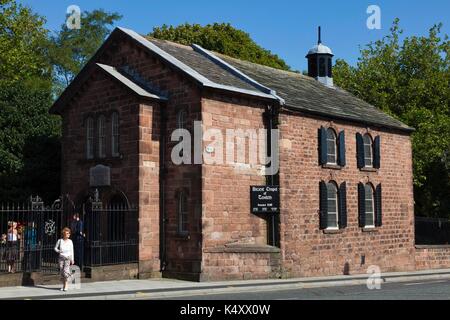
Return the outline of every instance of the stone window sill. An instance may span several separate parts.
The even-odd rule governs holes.
[[[364,167],[366,168],[360,168],[360,171],[367,172],[378,172],[378,169],[369,167]]]
[[[111,157],[99,158],[89,159],[83,158],[85,159],[79,159],[78,162],[80,164],[90,164],[107,163],[105,164],[112,163],[116,163],[121,161],[122,159],[123,161],[123,155],[121,155],[117,157]]]
[[[371,227],[369,228],[364,228],[363,227],[362,232],[372,233],[373,232],[379,232],[379,230],[375,227]]]
[[[344,229],[326,229],[322,231],[324,232],[322,233],[327,234],[342,234],[344,231]]]
[[[342,170],[342,167],[338,165],[330,164],[325,164],[321,166],[323,167],[321,168],[326,169],[341,170]]]

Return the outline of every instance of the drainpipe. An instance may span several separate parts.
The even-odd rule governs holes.
[[[272,130],[278,128],[278,124],[279,106],[269,105],[266,108],[265,115],[267,127],[267,148],[268,154],[270,151],[270,156],[273,156],[271,138]],[[280,247],[279,226],[280,223],[279,220],[280,219],[279,214],[271,214],[268,218],[268,244],[272,246]],[[266,184],[274,186],[275,185],[279,186],[279,171],[274,175],[266,176]]]
[[[160,211],[160,266],[161,272],[165,270],[166,266],[166,225],[165,198],[165,183],[166,175],[167,171],[165,163],[166,139],[166,124],[167,120],[166,109],[166,104],[160,104],[160,165],[159,182],[160,190],[159,188],[160,195],[159,199]]]

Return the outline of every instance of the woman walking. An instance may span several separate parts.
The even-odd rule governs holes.
[[[20,234],[18,233],[17,226],[17,222],[11,220],[8,224],[9,226],[7,234],[6,255],[6,259],[8,266],[8,272],[13,274],[16,270],[15,264],[18,257],[19,249],[18,242],[19,244],[18,240],[20,240]]]
[[[63,284],[61,291],[67,291],[68,280],[71,276],[70,266],[74,264],[74,253],[72,240],[69,239],[71,233],[70,229],[66,227],[61,231],[62,238],[58,240],[54,249],[59,255],[58,261],[60,270],[61,280]]]

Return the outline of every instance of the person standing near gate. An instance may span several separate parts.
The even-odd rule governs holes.
[[[84,251],[84,238],[85,238],[83,221],[80,218],[80,214],[76,212],[73,216],[73,219],[71,223],[72,237],[72,239],[74,244],[75,260],[75,264],[78,265],[80,269],[81,269],[83,265]]]
[[[20,234],[18,233],[17,226],[17,222],[11,220],[8,224],[7,240],[6,253],[6,258],[8,266],[8,271],[9,273],[13,273],[16,271],[15,268],[16,261],[18,257],[19,251],[19,246]]]
[[[74,254],[73,243],[70,239],[70,235],[71,233],[70,229],[66,227],[61,231],[62,238],[58,240],[54,249],[59,255],[58,259],[61,278],[62,284],[63,282],[63,287],[60,291],[67,291],[68,280],[71,278],[71,273],[70,266],[74,264]]]

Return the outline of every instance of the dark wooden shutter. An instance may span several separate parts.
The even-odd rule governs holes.
[[[356,134],[357,150],[357,165],[359,169],[364,168],[365,164],[364,153],[364,143],[362,135],[359,133]]]
[[[328,226],[328,205],[327,196],[328,198],[327,186],[325,182],[321,180],[320,185],[320,229],[323,230],[327,228]]]
[[[363,228],[364,226],[365,228],[365,188],[363,183],[359,183],[358,186],[358,199],[359,219],[359,227]]]
[[[346,163],[345,144],[345,132],[343,131],[342,130],[339,134],[339,153],[338,164],[343,167],[345,167]]]
[[[339,192],[339,225],[340,229],[345,229],[347,226],[347,214],[346,193],[346,184],[345,182],[340,185]]]
[[[327,163],[327,130],[325,127],[321,127],[319,131],[319,161],[320,165],[323,165]]]
[[[374,139],[373,154],[373,166],[374,168],[379,169],[380,167],[380,136],[378,136]]]
[[[381,227],[382,225],[382,188],[380,183],[376,188],[375,195],[375,226],[377,227]]]

